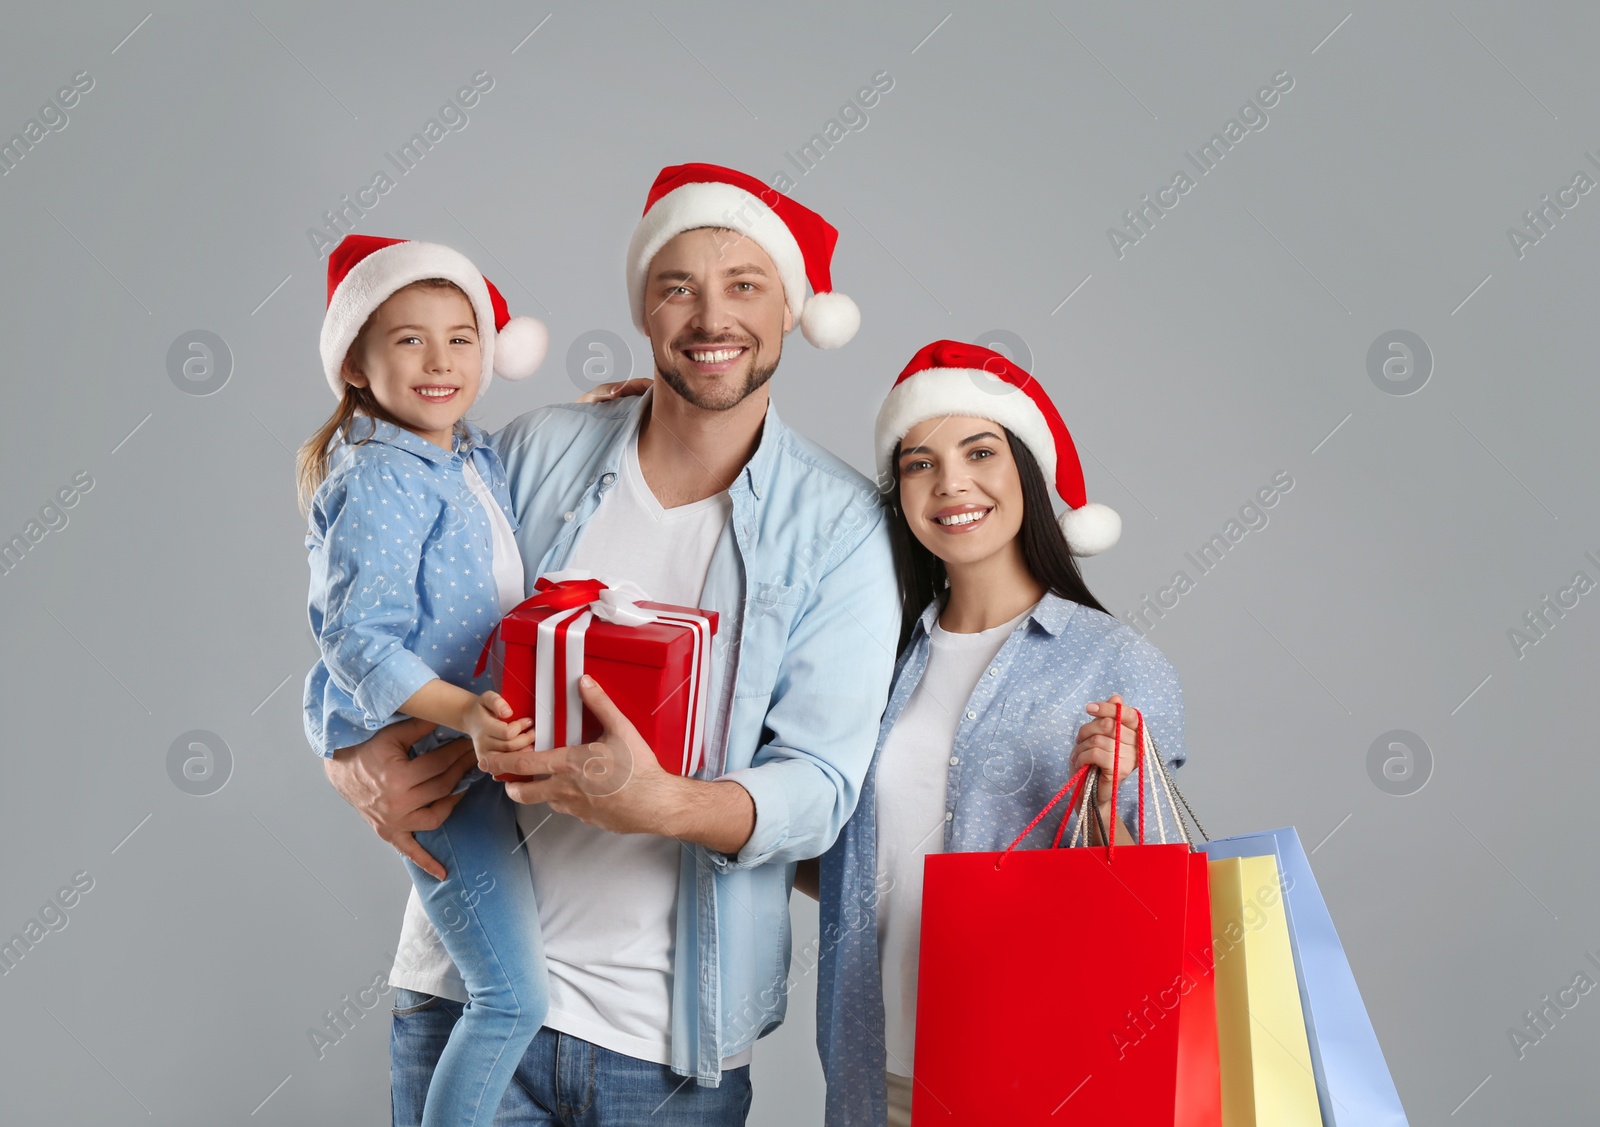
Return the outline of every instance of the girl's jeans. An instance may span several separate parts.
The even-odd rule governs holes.
[[[417,842],[445,867],[447,878],[439,882],[407,859],[406,864],[425,910],[465,983],[470,999],[451,1031],[428,1085],[422,1127],[489,1127],[516,1070],[548,1011],[548,983],[540,927],[525,844],[520,843],[513,805],[501,783],[481,774],[440,828],[415,834]]]

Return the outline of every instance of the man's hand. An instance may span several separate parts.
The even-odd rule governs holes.
[[[410,719],[385,727],[364,743],[340,749],[324,762],[326,774],[338,793],[367,820],[379,837],[438,880],[446,879],[446,869],[416,842],[414,832],[439,828],[462,797],[450,792],[476,761],[470,740],[457,740],[412,759],[407,754],[409,747],[436,727],[429,721]]]
[[[527,781],[507,781],[507,794],[521,804],[547,803],[554,812],[571,815],[589,824],[618,833],[655,833],[669,836],[662,814],[671,800],[671,783],[684,781],[667,774],[643,738],[592,678],[586,675],[580,681],[580,696],[603,726],[600,741],[542,751],[485,754],[479,764],[493,775],[548,776]]]
[[[638,377],[618,382],[601,383],[579,397],[575,402],[582,403],[605,402],[616,398],[641,395],[653,385],[653,378]]]
[[[593,743],[549,750],[485,755],[480,765],[493,775],[549,776],[528,781],[505,783],[509,797],[521,804],[547,803],[554,812],[571,815],[586,823],[616,833],[649,833],[701,844],[735,855],[749,838],[755,826],[755,802],[738,782],[685,779],[667,772],[634,727],[591,676],[580,678],[580,696],[604,728],[600,739]]]

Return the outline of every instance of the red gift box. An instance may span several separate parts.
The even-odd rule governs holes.
[[[563,572],[536,580],[537,593],[507,614],[487,641],[477,672],[489,666],[497,689],[518,716],[535,718],[535,751],[593,741],[601,736],[601,725],[579,698],[576,685],[581,674],[590,674],[635,727],[667,772],[688,777],[699,770],[709,677],[710,639],[716,629],[718,613],[629,597],[644,594],[630,585],[609,585],[595,578],[565,578],[575,573]],[[547,656],[548,669],[541,669],[540,652]],[[522,776],[496,776],[503,780],[522,781]]]

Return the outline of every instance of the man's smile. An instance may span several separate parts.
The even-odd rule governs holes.
[[[681,349],[681,353],[697,369],[706,373],[716,373],[728,371],[748,350],[747,346],[720,345],[714,347],[698,346]]]

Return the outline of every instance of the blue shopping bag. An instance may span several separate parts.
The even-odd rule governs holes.
[[[1408,1127],[1406,1116],[1349,964],[1295,828],[1291,827],[1200,843],[1196,847],[1216,859],[1275,855],[1281,875],[1283,895],[1319,1101],[1325,1127]]]

